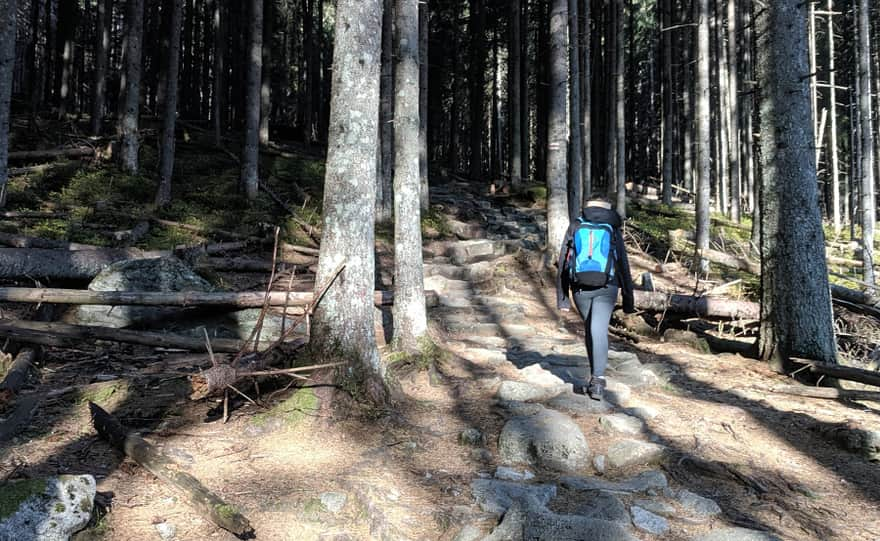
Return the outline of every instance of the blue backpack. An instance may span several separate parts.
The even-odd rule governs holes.
[[[568,267],[572,284],[590,287],[604,287],[614,277],[614,229],[612,225],[605,223],[588,222],[582,218],[578,218],[578,224],[573,232],[570,257]]]

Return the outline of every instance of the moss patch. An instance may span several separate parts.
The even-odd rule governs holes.
[[[272,409],[267,412],[258,414],[252,417],[251,422],[256,426],[264,426],[271,418],[279,418],[286,426],[295,426],[299,424],[308,417],[314,416],[317,412],[320,406],[320,400],[311,388],[303,388],[296,391],[289,397],[285,400],[275,405]]]
[[[46,491],[47,485],[45,479],[29,479],[0,483],[0,521],[14,514],[23,502],[34,496],[40,495]]]

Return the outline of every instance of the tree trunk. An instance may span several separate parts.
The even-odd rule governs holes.
[[[261,108],[259,131],[259,143],[266,146],[270,140],[271,95],[272,75],[271,62],[272,42],[274,30],[275,8],[275,0],[264,0],[264,22],[262,44],[262,68],[260,94]]]
[[[250,11],[249,39],[245,107],[245,135],[241,161],[241,173],[240,180],[241,186],[248,199],[252,201],[256,198],[259,187],[259,137],[261,97],[262,48],[263,34],[263,0],[250,0]]]
[[[109,57],[112,23],[112,0],[97,0],[97,27],[96,35],[94,85],[91,118],[91,130],[93,135],[97,136],[101,134],[106,98],[106,80]]]
[[[16,0],[0,0],[0,208],[5,207],[7,196],[9,132],[11,113],[10,109],[13,83],[13,76],[15,61],[16,21],[17,5]]]
[[[376,345],[371,297],[375,281],[374,254],[374,194],[376,179],[375,154],[378,142],[379,92],[381,61],[381,36],[382,0],[337,0],[332,90],[324,195],[321,249],[315,287],[322,288],[332,280],[341,264],[346,265],[343,273],[330,288],[316,310],[312,328],[312,341],[317,348],[332,351],[359,364],[356,368],[365,378],[367,397],[381,404],[386,400],[385,370]]]
[[[486,18],[484,0],[470,0],[470,53],[471,57],[470,68],[470,161],[469,174],[471,178],[475,180],[482,177],[483,162],[482,151],[484,127],[485,73],[485,22]]]
[[[829,141],[832,197],[832,220],[835,236],[840,236],[842,230],[841,211],[841,196],[839,172],[839,167],[837,109],[837,89],[835,49],[835,36],[832,12],[833,12],[833,0],[826,0],[827,22],[826,38],[828,42],[829,99],[830,117],[830,137]]]
[[[395,121],[394,210],[395,216],[394,241],[394,287],[396,302],[393,308],[393,335],[396,348],[407,351],[417,351],[420,339],[426,334],[427,325],[424,290],[420,217],[420,154],[419,89],[420,85],[419,38],[419,0],[396,0],[395,11]]]
[[[581,208],[583,201],[583,186],[582,181],[583,155],[581,115],[580,52],[578,5],[579,0],[568,0],[569,72],[569,85],[568,89],[569,107],[569,136],[568,204],[570,221],[576,219],[581,213]]]
[[[66,115],[74,93],[73,78],[73,70],[76,30],[78,23],[78,2],[74,0],[60,0],[58,7],[58,44],[61,63],[57,66],[60,71],[60,76],[57,83],[59,87],[59,117],[63,119]]]
[[[558,257],[558,251],[570,221],[567,193],[567,147],[566,103],[568,70],[567,66],[568,52],[566,40],[568,23],[567,12],[567,0],[552,0],[550,22],[550,45],[547,131],[548,129],[547,146],[546,180],[548,189],[547,212],[548,231],[547,244],[548,263],[554,263]]]
[[[582,111],[581,128],[583,147],[583,165],[582,182],[585,200],[592,195],[593,190],[592,129],[592,73],[591,42],[592,38],[591,27],[591,0],[582,0],[582,8],[583,34],[581,39],[582,59],[581,83]]]
[[[828,363],[836,363],[836,348],[821,218],[818,205],[815,159],[813,148],[809,77],[807,5],[797,0],[780,0],[769,4],[757,19],[758,51],[758,76],[760,96],[762,184],[761,189],[761,252],[762,266],[761,325],[758,345],[760,356],[778,370],[783,370],[791,357],[800,356]]]
[[[223,9],[223,0],[213,0],[213,21],[214,41],[212,107],[212,119],[215,143],[218,147],[222,146],[222,137],[225,126],[225,120],[224,97],[226,92],[225,83],[226,68],[224,60],[227,34]]]
[[[393,192],[394,174],[394,76],[393,49],[394,45],[393,34],[394,0],[384,0],[384,6],[382,28],[382,60],[380,90],[380,146],[378,150],[380,165],[379,176],[377,187],[376,222],[381,223],[389,222],[393,218],[394,198]]]
[[[711,168],[711,122],[710,99],[710,49],[709,45],[710,29],[710,21],[709,0],[695,0],[695,15],[697,27],[697,35],[695,52],[697,77],[695,83],[696,107],[696,145],[697,149],[696,186],[696,241],[697,257],[695,262],[699,271],[704,274],[708,272],[708,261],[700,255],[701,251],[709,249],[711,190],[710,186]]]
[[[662,159],[662,202],[667,205],[671,205],[674,179],[674,156],[676,145],[674,135],[675,99],[673,85],[672,31],[668,30],[671,25],[671,7],[672,0],[663,0],[658,2],[658,7],[661,11],[662,45],[661,69],[663,74],[662,83],[663,128]]]
[[[615,76],[616,84],[615,99],[616,119],[615,123],[617,148],[616,149],[616,210],[621,219],[625,220],[627,215],[626,208],[626,185],[627,163],[626,136],[627,131],[626,118],[626,51],[625,47],[627,32],[624,14],[624,0],[615,0],[617,18],[616,35],[617,44],[615,48],[617,59],[615,63],[616,71]]]
[[[858,68],[860,85],[858,91],[861,122],[861,195],[862,227],[862,255],[864,263],[863,272],[863,280],[873,286],[875,282],[873,266],[874,234],[876,222],[875,205],[875,194],[874,139],[872,110],[870,20],[870,0],[859,0],[858,12],[859,63]]]
[[[739,92],[738,72],[739,68],[737,42],[737,15],[736,0],[727,0],[727,25],[728,43],[727,63],[729,80],[728,84],[729,130],[728,151],[730,194],[730,217],[737,222],[741,221],[741,194],[740,143]]]
[[[137,174],[139,167],[139,153],[140,145],[138,128],[141,84],[141,67],[144,5],[142,0],[128,0],[126,20],[125,55],[125,81],[122,101],[123,103],[122,116],[120,120],[121,150],[121,166],[124,171],[130,174]]]
[[[521,114],[522,86],[522,33],[521,22],[522,0],[511,0],[509,8],[509,15],[510,27],[509,31],[508,82],[509,154],[508,170],[511,186],[514,190],[518,189],[522,183],[523,171],[522,139],[523,119]]]
[[[419,167],[420,189],[420,209],[425,212],[429,210],[430,202],[428,171],[429,164],[428,147],[428,103],[429,83],[428,40],[430,12],[429,7],[429,0],[419,1]]]
[[[164,78],[166,85],[164,96],[163,126],[160,150],[159,179],[159,185],[155,204],[159,207],[167,206],[171,201],[171,183],[174,166],[175,146],[175,133],[178,103],[178,90],[182,13],[183,15],[183,0],[172,0],[170,17],[168,54],[166,66],[167,73]]]

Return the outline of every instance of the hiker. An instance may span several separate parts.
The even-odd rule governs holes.
[[[570,311],[569,291],[571,291],[576,306],[584,321],[586,346],[591,377],[586,385],[575,385],[575,393],[588,395],[595,400],[601,400],[606,386],[605,371],[608,360],[608,328],[619,290],[622,290],[623,308],[626,313],[634,313],[633,285],[622,233],[620,216],[612,209],[610,201],[602,196],[589,199],[581,215],[569,227],[560,250],[557,278],[557,308],[562,311]]]

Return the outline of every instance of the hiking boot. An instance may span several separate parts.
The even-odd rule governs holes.
[[[591,379],[587,388],[587,394],[594,400],[602,400],[604,393],[606,385],[606,381],[604,377],[595,377],[594,375]]]

